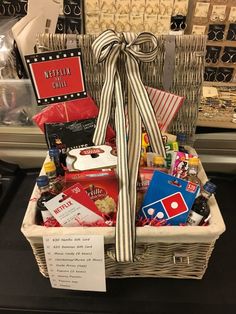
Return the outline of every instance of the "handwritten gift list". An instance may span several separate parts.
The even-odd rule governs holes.
[[[53,288],[92,291],[106,291],[105,271],[104,252],[104,240],[103,236],[77,236],[71,235],[69,236],[44,236],[43,238],[46,261],[51,284]]]

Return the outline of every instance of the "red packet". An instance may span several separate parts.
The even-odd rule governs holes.
[[[145,194],[148,189],[150,183],[155,169],[151,168],[142,167],[139,169],[139,173],[137,181],[137,207],[136,205],[137,210],[139,210],[142,204],[144,197]]]
[[[77,226],[83,226],[97,224],[104,222],[103,216],[102,215],[95,204],[86,193],[81,184],[77,183],[56,196],[47,202],[45,202],[45,206],[60,224],[62,226],[70,227]]]
[[[155,115],[161,131],[164,132],[166,131],[173,120],[184,101],[184,97],[169,93],[169,92],[164,91],[156,89],[157,88],[146,87],[147,92],[155,113]]]
[[[113,220],[115,220],[116,210],[117,212],[118,194],[118,180],[115,171],[107,169],[101,170],[93,170],[78,172],[70,172],[65,174],[65,182],[66,186],[79,182],[83,187],[86,192],[90,198],[95,204],[101,213],[108,216]]]

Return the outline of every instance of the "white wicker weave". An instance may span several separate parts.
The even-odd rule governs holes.
[[[216,240],[226,229],[214,196],[210,199],[211,217],[209,226],[202,227],[178,226],[148,227],[136,227],[136,254],[134,263],[117,263],[114,258],[115,227],[75,227],[47,228],[35,224],[35,210],[37,194],[37,188],[35,187],[24,218],[21,230],[29,242],[32,248],[41,273],[47,277],[48,275],[43,246],[43,235],[104,235],[105,247],[106,277],[162,277],[185,278],[202,278],[205,271]],[[174,133],[184,132],[190,136],[194,135],[200,99],[204,61],[205,36],[176,36],[175,42],[176,48],[175,53],[176,57],[174,77],[171,91],[186,97],[185,102],[172,125],[170,131]],[[69,48],[69,43],[72,39],[82,49],[87,89],[99,104],[101,90],[104,78],[103,64],[96,65],[91,49],[91,44],[95,37],[90,35],[80,36],[66,35],[55,35],[43,34],[38,37],[38,51],[53,50]],[[165,36],[158,36],[159,53],[155,61],[149,64],[141,64],[140,69],[144,85],[161,88],[162,84],[163,65],[165,58]],[[203,183],[207,180],[206,174],[201,166],[199,175]],[[122,82],[125,87],[125,81],[121,67],[120,71]],[[126,99],[126,88],[124,88],[124,99]]]
[[[201,279],[207,269],[208,261],[214,247],[215,242],[224,231],[225,227],[221,214],[214,196],[213,195],[209,201],[211,212],[211,217],[209,226],[174,226],[152,227],[136,227],[136,255],[134,263],[117,263],[114,258],[114,251],[115,231],[115,227],[54,227],[50,228],[39,226],[35,224],[35,216],[36,200],[39,195],[37,187],[35,185],[23,222],[21,230],[30,243],[41,273],[48,278],[48,274],[43,245],[43,236],[50,235],[104,235],[105,251],[106,276],[119,278],[126,277],[161,277],[184,278],[190,278]],[[200,166],[199,176],[202,182],[206,182],[207,178],[202,166]]]

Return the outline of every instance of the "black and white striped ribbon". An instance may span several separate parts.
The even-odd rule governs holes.
[[[107,30],[100,35],[92,44],[93,51],[97,62],[101,62],[105,60],[105,81],[102,89],[100,103],[100,108],[93,140],[95,145],[100,145],[104,143],[106,131],[111,111],[112,96],[115,88],[115,100],[116,104],[115,113],[115,120],[117,139],[117,149],[118,157],[117,172],[119,180],[119,197],[116,228],[116,259],[120,262],[129,262],[133,261],[134,255],[135,231],[136,193],[136,186],[141,148],[141,120],[147,131],[150,143],[153,151],[165,157],[165,150],[161,135],[152,106],[150,102],[145,88],[141,80],[138,61],[150,62],[155,59],[157,52],[157,39],[152,33],[141,33],[137,35],[133,33],[118,33],[112,30]],[[127,141],[127,132],[125,123],[124,104],[120,76],[117,69],[117,60],[121,52],[125,54],[125,68],[128,81],[128,117],[129,121],[128,144]],[[147,52],[143,52],[138,49],[140,44],[146,43],[151,41],[153,48]]]

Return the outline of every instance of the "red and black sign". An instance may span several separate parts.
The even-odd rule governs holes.
[[[31,79],[37,99],[38,105],[45,105],[53,103],[63,102],[80,98],[87,97],[83,69],[81,53],[81,49],[69,49],[67,50],[50,52],[25,56],[26,61]]]

